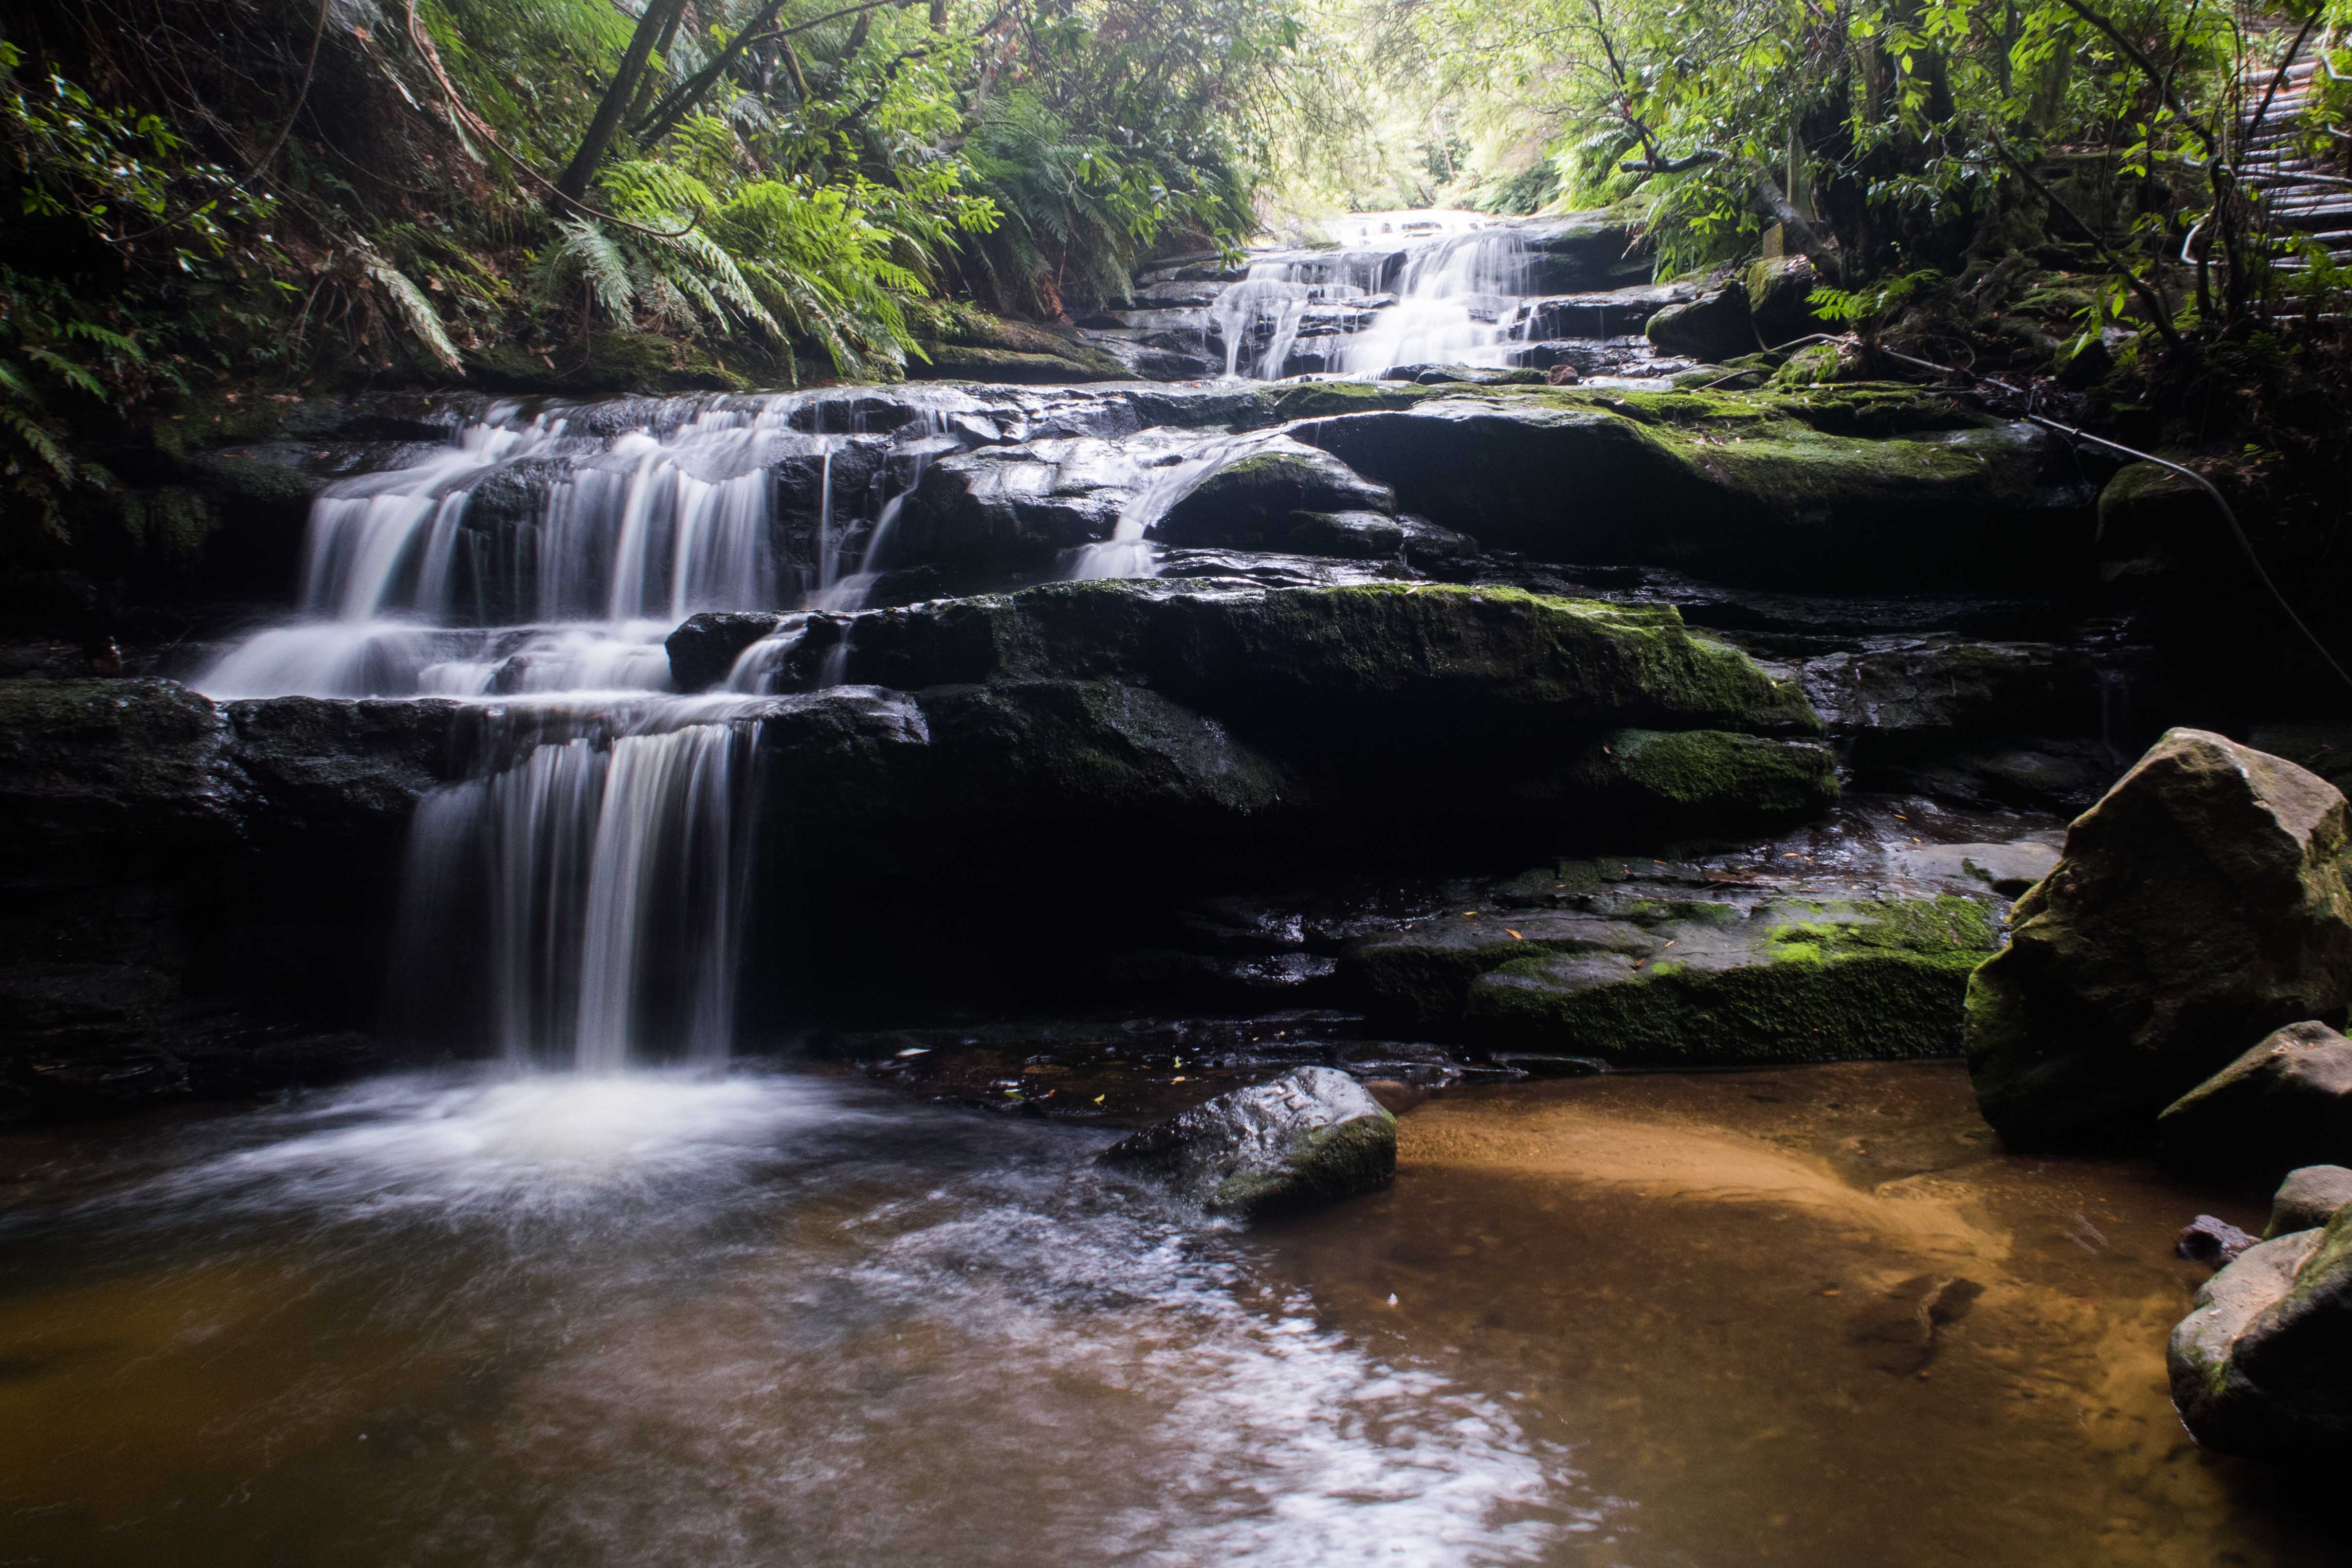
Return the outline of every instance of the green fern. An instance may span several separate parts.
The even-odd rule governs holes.
[[[403,273],[374,250],[363,248],[359,253],[367,276],[383,291],[401,321],[437,363],[452,371],[463,371],[463,363],[438,314],[425,295]]]

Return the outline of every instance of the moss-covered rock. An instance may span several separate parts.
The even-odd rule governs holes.
[[[1795,389],[1864,380],[1866,375],[1866,362],[1857,344],[1841,342],[1814,343],[1794,352],[1772,376],[1772,384],[1779,387]]]
[[[1302,423],[1290,433],[1396,490],[1399,506],[1497,547],[1549,561],[1666,566],[1721,581],[1795,587],[1895,591],[2046,582],[2053,568],[2088,546],[2087,489],[2051,466],[2052,447],[2030,426],[1982,426],[1876,440],[1827,433],[1797,416],[1814,410],[1800,397],[1744,399],[1725,394],[1612,395],[1565,390],[1455,395],[1404,409],[1349,415]]]
[[[2325,1228],[2289,1233],[2250,1248],[2199,1290],[2192,1312],[2178,1325],[2169,1342],[2168,1368],[2172,1397],[2185,1425],[2199,1442],[2223,1452],[2302,1463],[2335,1463],[2352,1451],[2352,1209],[2339,1210]]]
[[[1592,1055],[1617,1062],[1696,1065],[1943,1056],[1958,1049],[1967,974],[1998,942],[1984,904],[1950,895],[1925,900],[1780,901],[1748,909],[1739,919],[1671,917],[1639,927],[1648,941],[1515,958],[1472,983],[1467,993],[1467,1019],[1474,1031],[1498,1043]]]
[[[1261,714],[1320,733],[1379,722],[1378,741],[1475,731],[1549,745],[1563,764],[1580,753],[1581,738],[1624,727],[1812,733],[1820,723],[1794,681],[1777,681],[1736,650],[1691,633],[1673,607],[1566,600],[1510,589],[1383,583],[1327,588],[1187,590],[1167,583],[1063,583],[1021,592],[868,613],[851,626],[848,679],[902,689],[1003,678],[1123,675],[1143,680],[1205,710],[1237,718]]]
[[[1829,324],[1817,313],[1810,297],[1822,283],[1821,276],[1809,259],[1799,256],[1761,258],[1750,264],[1742,279],[1747,304],[1757,332],[1768,345],[1780,345],[1803,336],[1829,330]]]
[[[1388,488],[1368,481],[1325,451],[1276,438],[1215,469],[1181,498],[1150,528],[1150,537],[1173,546],[1269,550],[1286,549],[1293,514],[1366,512],[1393,514],[1395,499]]]
[[[1573,769],[1577,783],[1628,816],[1664,833],[1685,835],[1769,826],[1814,815],[1836,800],[1840,788],[1836,759],[1829,748],[1817,742],[1710,730],[1676,731],[1620,730],[1588,749]]]
[[[2273,1029],[2305,1020],[2341,1021],[2352,994],[2352,886],[2347,883],[2346,799],[2318,776],[2211,732],[2170,731],[2069,832],[2061,864],[2017,904],[2011,945],[1977,972],[1969,993],[1968,1054],[1980,1107],[1996,1129],[2019,1147],[2059,1148],[2145,1143],[2162,1108],[2231,1062]]]
[[[1134,373],[1110,356],[1073,344],[1071,353],[1037,353],[990,347],[950,343],[929,346],[926,360],[909,363],[910,373],[925,377],[1014,384],[1051,384],[1078,382],[1137,379]]]

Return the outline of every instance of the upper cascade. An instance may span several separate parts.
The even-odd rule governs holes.
[[[1632,230],[1606,213],[1524,220],[1444,208],[1352,215],[1333,224],[1327,246],[1261,248],[1236,270],[1212,258],[1145,272],[1128,300],[1083,322],[1097,344],[1136,363],[1190,354],[1199,373],[1265,380],[1319,373],[1373,377],[1401,368],[1459,365],[1548,369],[1557,363],[1591,362],[1602,343],[1615,348],[1609,368],[1647,357],[1640,329],[1647,316],[1680,295],[1648,286],[1649,263]],[[1578,353],[1560,353],[1560,340],[1577,341]]]

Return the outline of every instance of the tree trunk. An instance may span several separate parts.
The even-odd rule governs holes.
[[[627,49],[572,160],[555,183],[560,205],[583,203],[593,178],[611,146],[656,42],[684,7],[687,0],[648,0]]]

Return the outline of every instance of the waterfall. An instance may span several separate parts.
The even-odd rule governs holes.
[[[1122,502],[1111,540],[1078,548],[1066,575],[1079,580],[1152,577],[1157,572],[1157,548],[1147,540],[1148,531],[1213,473],[1265,440],[1262,435],[1246,434],[1215,438],[1201,443],[1188,439],[1183,445],[1157,454],[1146,438],[1139,438],[1135,446],[1149,456],[1139,484]]]
[[[280,696],[483,696],[667,689],[662,637],[697,611],[859,606],[875,583],[874,563],[908,492],[919,481],[957,395],[944,390],[902,393],[893,410],[910,416],[887,433],[868,433],[867,399],[823,394],[685,398],[525,412],[518,403],[493,403],[439,444],[411,448],[401,465],[331,482],[311,507],[300,576],[300,618],[245,638],[218,655],[189,683],[215,699]],[[851,457],[861,478],[845,489]]]
[[[382,470],[332,481],[311,507],[301,570],[299,618],[248,636],[218,655],[191,683],[209,696],[451,697],[476,703],[483,761],[472,777],[431,793],[415,815],[399,917],[394,1009],[415,1028],[459,1037],[522,1062],[611,1072],[635,1059],[722,1058],[730,1049],[751,847],[754,748],[766,669],[806,627],[804,615],[746,656],[728,695],[673,696],[665,637],[697,611],[779,609],[795,598],[856,606],[871,587],[873,557],[948,427],[945,409],[971,400],[944,388],[903,394],[887,404],[859,393],[629,401],[531,411],[496,403]],[[868,433],[875,408],[898,421]]]
[[[1223,341],[1226,375],[1276,380],[1297,368],[1363,375],[1410,363],[1501,364],[1528,287],[1529,253],[1520,230],[1475,213],[1365,214],[1344,225],[1337,248],[1261,258],[1219,293],[1207,309],[1207,322]]]
[[[731,1047],[751,840],[756,718],[763,707],[737,699],[653,700],[615,714],[572,709],[517,715],[511,752],[483,775],[438,790],[421,805],[413,827],[400,921],[404,971],[439,977],[468,967],[450,948],[471,946],[482,992],[475,1010],[498,1050],[516,1062],[610,1072],[642,1058],[722,1060]]]

